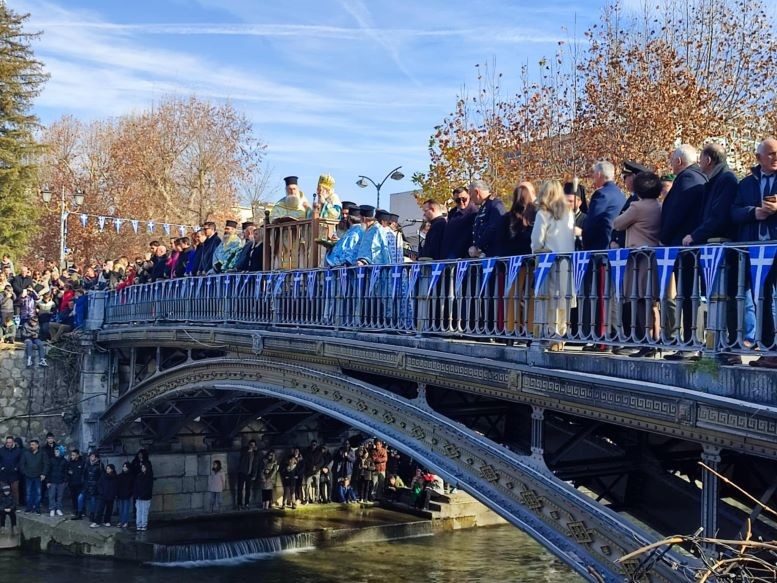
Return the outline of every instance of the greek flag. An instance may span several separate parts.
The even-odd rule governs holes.
[[[699,257],[706,287],[706,292],[708,296],[712,293],[716,275],[724,253],[724,248],[720,246],[709,246],[701,249]],[[693,274],[687,274],[690,276]]]
[[[461,291],[461,289],[463,284],[463,280],[468,271],[470,262],[466,260],[462,260],[457,262],[456,268],[455,283],[455,290],[458,295]]]
[[[588,251],[579,251],[572,254],[573,274],[573,283],[576,296],[581,294],[582,286],[587,269],[590,262],[590,257],[591,253]]]
[[[419,276],[421,267],[420,263],[414,263],[411,267],[409,277],[409,283],[407,291],[407,295],[410,296],[415,290],[415,286]]]
[[[115,218],[113,219],[116,232],[117,233],[119,233],[123,222],[123,219],[119,218]]]
[[[759,302],[762,287],[766,277],[773,264],[775,255],[777,252],[777,245],[760,245],[748,247],[748,252],[750,256],[752,284],[753,288],[753,296],[756,302]]]
[[[277,296],[282,290],[285,280],[286,273],[280,272],[275,275],[275,283],[273,289],[273,297]]]
[[[391,297],[392,299],[396,296],[396,292],[398,288],[400,280],[402,276],[402,268],[400,265],[396,265],[391,268]]]
[[[183,225],[178,225],[178,228],[180,236],[182,237],[185,235],[186,227]]]
[[[84,213],[81,213],[79,217],[80,219],[80,221],[83,227],[86,227],[87,225],[88,218],[88,214]]]
[[[481,284],[478,294],[478,298],[482,296],[485,290],[487,284],[495,268],[496,258],[491,258],[481,261],[481,269],[482,273]]]
[[[439,280],[445,266],[441,263],[437,263],[432,266],[431,275],[429,286],[427,293],[427,295],[431,295],[433,289]]]
[[[622,297],[623,285],[626,265],[631,250],[627,248],[625,249],[614,249],[608,251],[608,260],[615,290],[615,295],[616,299],[620,299]]]
[[[139,220],[133,219],[130,221],[134,232],[136,235],[138,232]]]
[[[200,296],[200,292],[202,287],[203,279],[204,278],[201,277],[197,278],[197,283],[196,296],[198,297]]]
[[[236,275],[237,279],[239,288],[238,295],[241,295],[244,291],[248,283],[249,279],[249,275],[247,274]]]
[[[554,264],[556,253],[545,253],[537,256],[537,261],[534,274],[535,275],[534,294],[539,295],[540,290],[544,282],[551,270]]]
[[[231,277],[230,275],[226,275],[226,276],[224,279],[225,296],[228,290],[230,285],[231,285]]]
[[[369,285],[369,295],[373,295],[375,287],[379,279],[380,275],[381,269],[379,265],[373,265],[371,271]]]
[[[257,273],[255,277],[255,289],[254,293],[256,300],[260,297],[262,289],[262,284],[263,274],[261,273]]]
[[[327,296],[333,296],[334,280],[334,274],[332,270],[327,270],[325,278],[326,285],[325,283],[326,290],[325,292]]]
[[[164,223],[163,226],[163,231],[166,236],[169,236],[170,234],[171,229],[171,225],[168,223]]]
[[[315,271],[311,271],[307,273],[307,294],[309,299],[313,298],[315,294],[316,284],[316,277],[317,273]]]
[[[298,296],[299,288],[303,280],[304,276],[303,272],[295,272],[293,278],[293,296],[296,297]]]
[[[98,216],[98,227],[100,232],[103,232],[106,220],[106,216]]]
[[[522,264],[523,256],[515,256],[509,258],[507,266],[507,276],[505,280],[504,291],[504,295],[507,296],[511,287],[512,287],[517,278]]]
[[[358,279],[357,293],[361,294],[363,289],[363,282],[366,276],[366,268],[363,266],[359,266],[356,271],[357,281]]]
[[[153,233],[154,232],[155,222],[151,220],[149,221],[147,221],[147,228],[149,233]]]
[[[679,250],[677,247],[667,247],[654,250],[657,262],[659,282],[659,296],[662,301],[665,298],[667,290]]]
[[[347,296],[348,290],[348,271],[344,268],[339,269],[339,288],[340,295],[344,297]]]

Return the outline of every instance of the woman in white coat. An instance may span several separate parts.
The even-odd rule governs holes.
[[[575,251],[574,229],[576,219],[567,204],[562,185],[558,180],[544,182],[539,192],[536,203],[538,209],[532,233],[531,244],[533,253],[553,252],[559,254],[569,254]],[[559,337],[566,333],[570,308],[576,305],[570,281],[569,266],[569,256],[557,258],[546,281],[544,289],[537,298],[536,317],[538,324],[545,313],[544,326],[538,331],[545,337]],[[563,349],[563,342],[550,342],[550,349],[555,352]]]

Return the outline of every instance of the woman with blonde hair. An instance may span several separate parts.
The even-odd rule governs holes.
[[[534,253],[542,253],[553,252],[559,254],[569,254],[575,251],[574,234],[575,221],[574,215],[568,206],[562,185],[558,180],[543,182],[537,198],[537,212],[531,238],[531,248]],[[571,289],[569,279],[569,258],[557,258],[546,281],[545,290],[537,299],[535,315],[539,323],[545,313],[544,326],[536,331],[545,336],[562,336],[566,333],[569,307],[575,307],[575,297],[568,302],[567,297]],[[563,349],[563,342],[550,342],[551,351],[559,351]]]

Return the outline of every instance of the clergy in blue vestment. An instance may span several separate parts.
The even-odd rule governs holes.
[[[354,204],[354,208],[350,209],[347,219],[349,223],[350,227],[346,232],[334,245],[325,258],[326,265],[330,267],[345,266],[355,265],[360,242],[364,233],[364,228],[362,224],[362,218],[358,209]]]
[[[390,215],[387,211],[378,209],[375,213],[375,220],[367,229],[360,242],[357,257],[357,264],[362,265],[389,264],[391,261],[391,257],[387,235],[388,226],[390,219]]]

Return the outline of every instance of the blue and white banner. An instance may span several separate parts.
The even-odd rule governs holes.
[[[655,255],[658,269],[659,287],[659,296],[662,301],[665,298],[671,277],[679,250],[678,246],[661,248],[655,250]]]
[[[523,261],[523,256],[515,256],[508,258],[507,271],[504,288],[504,297],[508,296],[510,290],[517,278]]]
[[[307,295],[309,299],[313,299],[315,294],[316,286],[316,271],[309,271],[307,274]]]
[[[99,216],[98,219],[98,227],[100,232],[103,232],[104,230],[106,220],[106,216]]]
[[[703,273],[707,297],[713,292],[715,280],[719,267],[725,251],[723,247],[719,246],[709,246],[701,249],[699,258]]]
[[[123,219],[118,218],[114,218],[113,220],[116,232],[119,233],[122,225],[123,223]]]
[[[186,231],[186,227],[183,225],[178,225],[179,234],[182,238],[184,236]]]
[[[436,285],[439,280],[441,275],[445,268],[444,264],[440,263],[432,264],[430,280],[429,286],[427,291],[427,295],[431,295],[433,289]]]
[[[478,297],[482,297],[483,294],[494,270],[496,265],[496,258],[491,258],[481,261],[481,284],[478,293]]]
[[[591,252],[587,251],[579,251],[572,254],[573,276],[573,282],[575,295],[581,295],[582,287],[585,276],[590,260]]]
[[[411,266],[409,276],[409,283],[407,291],[407,296],[415,295],[415,286],[417,282],[418,278],[420,274],[421,266],[419,263],[413,263]]]
[[[80,221],[83,227],[86,227],[88,219],[88,214],[83,213],[79,215]]]
[[[553,267],[556,255],[556,253],[546,253],[537,256],[534,274],[535,279],[534,286],[534,292],[535,296],[539,295],[540,291],[545,280]]]
[[[136,235],[138,232],[139,220],[133,219],[130,221],[134,232]]]
[[[293,276],[293,297],[297,297],[299,293],[299,289],[302,283],[304,276],[303,272],[295,272]]]
[[[272,293],[274,297],[278,295],[282,291],[285,281],[286,273],[282,272],[278,272],[275,277],[275,280]]]
[[[457,261],[456,267],[455,284],[455,290],[456,294],[460,294],[463,283],[464,278],[468,272],[470,263],[468,260]]]
[[[168,223],[163,223],[163,231],[165,235],[169,237],[170,235],[171,229],[171,225]]]
[[[197,280],[197,284],[196,295],[199,299],[203,282],[203,278],[202,277],[198,277]]]
[[[224,287],[225,297],[229,295],[229,289],[231,285],[231,276],[232,275],[228,274],[224,277]]]
[[[339,292],[342,297],[347,296],[348,292],[348,272],[344,267],[339,270]]]
[[[747,247],[750,258],[753,298],[757,304],[760,300],[760,296],[763,284],[774,262],[775,254],[777,254],[777,245],[759,245]]]
[[[155,222],[151,220],[149,221],[147,221],[147,227],[148,233],[152,233],[154,232]]]
[[[397,290],[399,289],[399,283],[402,277],[402,266],[396,265],[391,268],[391,297],[392,299],[396,297]]]
[[[380,277],[381,271],[381,265],[373,265],[371,269],[370,279],[369,284],[369,294],[371,297],[374,293],[375,288]]]
[[[358,283],[357,288],[357,293],[362,295],[363,291],[363,283],[365,279],[366,275],[366,267],[361,266],[356,268],[356,275]]]
[[[331,270],[327,270],[325,277],[325,294],[330,297],[334,295],[334,272]]]
[[[621,299],[623,292],[623,285],[627,261],[630,253],[630,249],[626,248],[624,249],[613,249],[608,251],[608,261],[615,291],[615,295],[616,299]]]
[[[257,300],[260,296],[262,291],[262,287],[263,273],[256,273],[254,285],[255,285],[254,295]]]
[[[240,296],[244,292],[249,280],[250,275],[246,274],[236,275],[237,280],[236,285],[237,291],[237,295]]]

